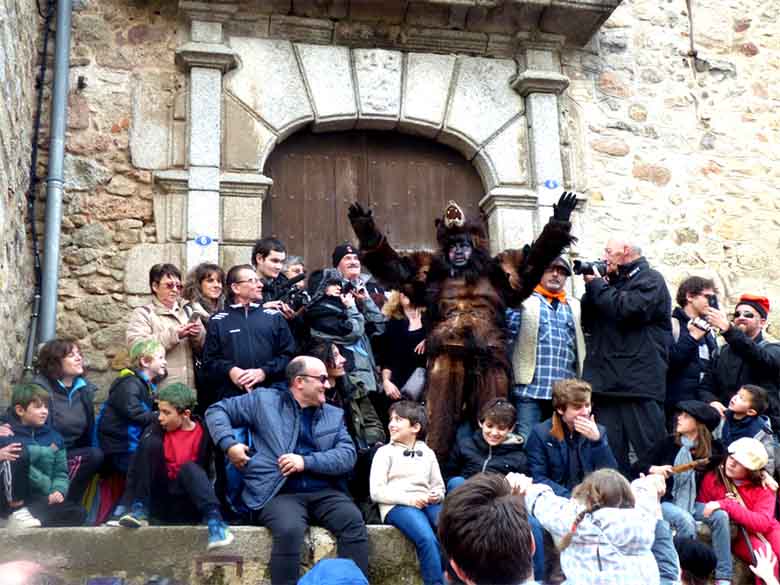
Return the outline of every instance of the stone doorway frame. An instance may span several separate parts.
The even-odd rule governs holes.
[[[560,54],[563,36],[518,33],[519,43],[514,59],[307,44],[290,41],[242,37],[225,38],[223,25],[235,11],[231,4],[208,4],[181,1],[179,5],[189,27],[189,40],[176,50],[177,63],[188,72],[185,168],[153,173],[161,192],[155,196],[155,215],[161,247],[156,254],[190,268],[203,260],[229,264],[247,261],[249,249],[262,230],[262,203],[273,181],[261,174],[266,160],[277,143],[306,126],[316,132],[357,128],[393,130],[435,139],[456,149],[475,165],[486,189],[480,205],[486,216],[494,252],[528,243],[538,234],[562,188],[582,188],[580,147],[568,136],[571,120],[562,116],[562,95],[570,81],[561,73]],[[232,139],[249,131],[256,150],[249,155],[231,151]]]

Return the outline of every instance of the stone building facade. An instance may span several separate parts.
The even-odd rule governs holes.
[[[26,236],[27,198],[32,139],[32,125],[35,93],[34,82],[38,26],[39,22],[34,0],[0,0],[0,100],[4,106],[0,110],[0,298],[0,329],[3,333],[3,341],[0,345],[0,396],[11,378],[16,380],[21,374],[25,345],[30,325],[31,304],[33,288],[33,274],[30,242]]]
[[[730,302],[742,291],[764,292],[780,307],[780,262],[776,258],[780,205],[778,170],[780,43],[772,3],[731,0],[697,2],[694,17],[696,59],[689,57],[689,21],[683,0],[661,3],[645,0],[553,0],[544,3],[497,0],[442,0],[383,2],[364,0],[243,0],[199,2],[167,0],[79,0],[74,15],[66,170],[67,174],[58,331],[80,338],[90,362],[93,378],[104,387],[126,359],[123,319],[133,307],[146,302],[148,266],[165,260],[189,267],[207,258],[226,265],[248,261],[252,241],[261,233],[263,201],[272,183],[262,170],[274,147],[299,130],[336,131],[358,128],[406,133],[452,146],[476,167],[485,189],[481,202],[495,250],[528,242],[546,219],[561,186],[583,193],[575,224],[580,241],[574,254],[589,258],[599,253],[609,234],[630,235],[674,287],[687,274],[713,275]]]

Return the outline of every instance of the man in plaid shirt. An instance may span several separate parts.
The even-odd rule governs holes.
[[[513,392],[513,398],[518,414],[516,431],[525,441],[534,425],[552,415],[552,385],[557,380],[577,377],[581,374],[585,351],[585,344],[580,324],[580,307],[578,301],[565,295],[566,278],[571,275],[571,269],[564,257],[558,257],[548,266],[534,292],[523,304],[521,310],[508,310],[507,320],[510,337],[515,340],[512,352],[512,366],[516,385]]]

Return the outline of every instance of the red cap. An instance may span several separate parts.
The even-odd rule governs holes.
[[[746,294],[742,294],[736,305],[748,305],[756,309],[761,314],[762,318],[766,318],[770,309],[770,303],[768,298],[761,296]]]

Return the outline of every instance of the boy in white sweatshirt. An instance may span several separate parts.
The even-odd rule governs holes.
[[[424,585],[438,585],[443,583],[443,568],[436,532],[445,487],[435,454],[423,441],[427,421],[424,406],[410,401],[399,401],[390,407],[390,421],[388,426],[391,442],[377,450],[373,460],[370,476],[370,498],[378,504],[381,517],[385,523],[395,526],[416,545]]]

